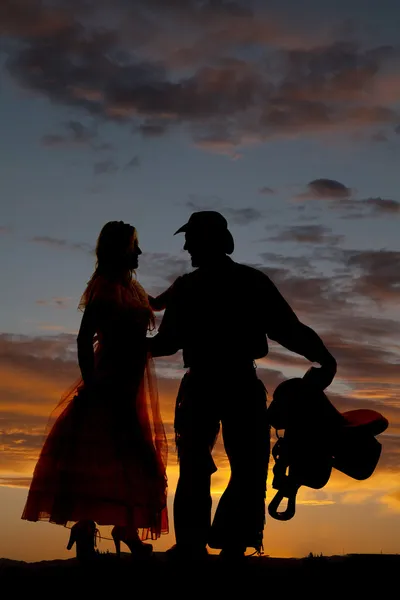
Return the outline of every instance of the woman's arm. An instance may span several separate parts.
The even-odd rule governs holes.
[[[97,317],[95,308],[90,304],[85,308],[77,338],[77,343],[78,361],[84,383],[88,386],[92,381],[94,370],[94,337],[96,330]]]

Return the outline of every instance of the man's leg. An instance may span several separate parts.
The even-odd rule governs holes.
[[[174,500],[174,524],[176,541],[178,545],[193,548],[206,548],[209,530],[211,523],[211,497],[210,492],[211,474],[201,465],[205,458],[198,453],[194,455],[190,449],[183,448],[180,463],[180,473]]]
[[[211,454],[212,447],[219,429],[219,422],[215,417],[209,403],[203,396],[203,387],[200,380],[187,373],[180,389],[176,409],[175,425],[180,472],[174,502],[174,523],[177,546],[190,550],[204,550],[207,544],[211,520],[211,496],[210,492],[211,476],[216,469]]]
[[[237,378],[234,387],[227,386],[227,397],[222,418],[222,427],[224,444],[231,468],[231,477],[228,485],[219,502],[212,526],[209,541],[211,547],[243,553],[248,546],[261,551],[265,517],[265,505],[266,485],[270,447],[270,430],[267,420],[266,390],[255,374]]]

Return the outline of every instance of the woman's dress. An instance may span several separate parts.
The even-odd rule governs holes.
[[[61,400],[50,419],[48,432],[34,472],[22,518],[31,521],[42,520],[68,526],[74,522],[85,519],[93,520],[99,525],[118,525],[138,529],[141,539],[156,539],[168,530],[166,463],[167,455],[167,442],[160,414],[155,376],[151,359],[147,351],[146,336],[152,316],[147,295],[135,280],[123,285],[98,276],[85,292],[86,303],[78,343],[82,361],[87,347],[87,358],[92,359],[91,377],[80,379]]]

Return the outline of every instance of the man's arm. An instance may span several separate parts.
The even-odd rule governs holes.
[[[171,297],[174,284],[172,284],[169,288],[160,294],[156,297],[149,295],[148,297],[150,305],[153,311],[161,311],[166,309],[170,297]]]
[[[169,356],[174,354],[181,349],[181,343],[179,331],[178,307],[179,301],[179,287],[178,278],[171,287],[162,294],[166,307],[158,332],[155,336],[148,338],[148,348],[153,357],[165,356]]]
[[[264,292],[265,296],[266,308],[268,312],[266,322],[267,323],[266,332],[267,336],[289,350],[305,357],[311,362],[319,363],[323,368],[325,373],[329,371],[332,380],[336,373],[336,360],[328,350],[319,335],[311,328],[300,321],[288,303],[269,278],[266,278]]]

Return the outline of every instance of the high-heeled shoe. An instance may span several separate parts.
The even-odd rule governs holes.
[[[76,545],[76,558],[83,561],[91,559],[97,556],[97,552],[95,548],[97,545],[97,536],[100,536],[99,532],[94,521],[88,520],[82,520],[77,522],[72,526],[69,540],[66,549],[71,550],[75,543]]]
[[[153,545],[142,542],[137,535],[132,538],[128,538],[127,535],[126,527],[120,526],[114,526],[111,532],[115,547],[117,556],[120,557],[121,549],[121,542],[127,545],[130,551],[135,558],[147,558],[151,556],[153,549]]]

